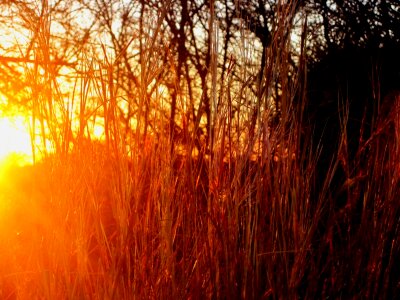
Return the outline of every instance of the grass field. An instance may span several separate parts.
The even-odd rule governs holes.
[[[32,116],[37,135],[49,146],[33,165],[11,167],[3,171],[0,183],[0,299],[348,299],[393,299],[400,296],[400,274],[397,267],[400,253],[400,150],[399,95],[390,95],[392,111],[384,115],[377,111],[365,122],[372,131],[365,139],[360,139],[354,155],[349,155],[347,99],[338,98],[340,125],[336,143],[329,146],[330,158],[326,168],[318,169],[322,144],[312,136],[316,125],[307,116],[308,98],[306,68],[307,57],[301,51],[295,73],[288,79],[291,42],[283,35],[271,44],[266,59],[267,63],[260,83],[263,93],[252,94],[245,79],[249,71],[244,64],[236,71],[241,77],[226,76],[226,82],[216,81],[217,68],[209,67],[211,100],[219,105],[212,105],[209,136],[202,120],[192,119],[189,105],[181,105],[176,117],[179,134],[169,133],[170,123],[163,110],[171,108],[169,102],[157,94],[151,98],[151,106],[145,93],[137,95],[138,107],[134,125],[127,131],[118,118],[118,79],[111,64],[103,58],[86,56],[78,62],[86,69],[76,80],[76,86],[87,84],[90,88],[75,89],[73,96],[65,100],[54,83],[56,76],[49,68],[37,73],[27,65],[24,74],[37,84],[31,88]],[[271,77],[280,82],[279,107],[273,107],[269,91]],[[93,118],[102,119],[104,134],[101,139],[93,137]],[[144,78],[158,72],[154,64],[143,63],[140,73]],[[36,49],[38,57],[44,57],[49,46],[44,38]],[[96,66],[92,61],[103,61]]]

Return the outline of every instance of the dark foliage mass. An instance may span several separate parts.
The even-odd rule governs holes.
[[[387,203],[388,199],[382,202],[380,192],[371,193],[371,181],[376,175],[376,188],[381,192],[388,188],[383,179],[396,181],[396,176],[382,164],[391,165],[397,142],[398,105],[400,90],[400,70],[399,47],[392,45],[384,48],[354,46],[332,49],[310,67],[308,79],[308,106],[306,114],[306,124],[313,126],[313,146],[319,149],[319,159],[316,166],[316,194],[323,194],[330,203],[330,209],[319,224],[319,232],[315,237],[330,235],[329,246],[319,254],[334,269],[338,266],[347,271],[343,273],[340,282],[331,283],[332,297],[345,297],[354,296],[358,291],[370,296],[382,293],[390,297],[397,294],[399,278],[394,266],[389,267],[387,257],[400,255],[398,248],[394,253],[388,243],[393,240],[399,221],[399,206]],[[385,278],[375,278],[375,290],[368,290],[367,282],[372,279],[362,272],[371,272],[363,267],[374,254],[374,235],[366,224],[368,218],[374,219],[373,215],[379,202],[393,211],[392,222],[386,230],[388,240],[381,245],[381,268],[389,268],[381,272],[387,274]],[[393,187],[393,201],[400,194],[399,186],[396,182]],[[329,281],[332,274],[324,271],[319,275]],[[330,187],[328,193],[324,195],[325,183]],[[384,218],[380,215],[379,222],[383,222]],[[385,214],[383,207],[379,214]],[[335,283],[342,287],[338,289]]]
[[[323,51],[317,50],[315,60],[309,64],[308,81],[308,106],[306,110],[306,126],[312,126],[313,141],[314,147],[319,149],[319,159],[316,165],[316,179],[315,194],[324,196],[329,203],[329,208],[319,223],[315,241],[320,241],[321,237],[329,237],[326,246],[320,245],[319,257],[324,261],[324,267],[319,267],[321,280],[314,290],[319,296],[326,287],[332,297],[353,297],[357,295],[363,297],[393,298],[398,295],[399,274],[394,266],[390,266],[391,259],[398,259],[400,254],[397,238],[400,213],[398,205],[394,202],[400,192],[395,169],[390,168],[396,164],[398,130],[400,83],[400,67],[398,31],[398,4],[379,1],[333,1],[334,5],[329,5],[324,1],[315,1],[323,16],[325,46]],[[379,262],[371,262],[376,253],[380,253]],[[372,225],[367,222],[382,222],[386,224]],[[335,273],[340,274],[340,278],[333,279]],[[393,183],[389,189],[387,179]],[[389,191],[392,196],[382,196]],[[377,265],[382,269],[377,272]],[[374,281],[374,287],[369,285]]]
[[[369,48],[352,46],[344,49],[333,49],[310,67],[308,78],[308,90],[309,100],[307,116],[309,121],[314,124],[314,144],[323,148],[320,161],[325,171],[335,154],[335,149],[339,148],[341,131],[345,129],[347,137],[349,159],[354,160],[358,150],[382,124],[377,121],[389,118],[390,113],[395,107],[396,96],[400,91],[400,60],[398,54],[400,50],[399,46],[380,48],[374,47]]]
[[[398,55],[400,48],[399,33],[400,23],[399,15],[400,4],[393,1],[322,1],[318,0],[311,4],[320,14],[323,26],[322,42],[323,46],[314,48],[314,55],[310,61],[308,75],[308,99],[307,118],[313,125],[313,146],[322,148],[319,164],[322,174],[327,171],[332,161],[338,153],[336,149],[340,148],[342,131],[346,132],[346,151],[350,160],[355,160],[358,149],[383,125],[377,121],[390,117],[388,114],[395,108],[395,101],[400,89],[400,59]]]

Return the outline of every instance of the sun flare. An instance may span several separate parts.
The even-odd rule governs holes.
[[[12,163],[20,164],[27,164],[32,163],[32,152],[31,141],[28,126],[25,118],[20,116],[12,117],[0,118],[0,165]]]

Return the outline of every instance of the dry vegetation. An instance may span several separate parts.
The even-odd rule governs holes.
[[[368,139],[362,140],[354,158],[347,156],[346,109],[342,110],[340,143],[332,146],[333,159],[326,173],[315,176],[320,149],[313,138],[304,114],[307,103],[305,54],[300,51],[295,75],[288,79],[286,74],[293,71],[289,59],[291,43],[286,34],[287,24],[282,21],[266,57],[267,63],[260,83],[262,94],[256,95],[249,92],[246,66],[242,64],[235,78],[227,69],[225,80],[220,83],[212,53],[208,70],[211,95],[210,134],[197,135],[204,121],[190,119],[190,106],[183,106],[178,112],[182,130],[176,135],[167,131],[171,125],[160,107],[169,105],[164,98],[150,100],[160,106],[156,109],[150,104],[145,91],[137,95],[138,110],[133,128],[128,132],[116,116],[118,75],[104,48],[97,56],[81,55],[78,62],[82,71],[76,78],[76,91],[67,102],[79,101],[79,116],[75,121],[63,95],[59,92],[50,62],[25,66],[25,74],[35,84],[31,90],[33,116],[46,130],[39,130],[41,137],[51,143],[53,150],[33,165],[8,170],[9,181],[2,180],[0,254],[0,299],[237,299],[394,298],[400,295],[399,276],[396,266],[400,254],[399,203],[400,129],[397,108],[400,99],[392,96],[395,109],[383,118],[374,113],[374,130]],[[160,72],[162,64],[150,50],[140,69],[142,80],[150,85]],[[88,116],[104,119],[105,139],[99,142],[89,136]],[[46,19],[43,19],[35,57],[45,61],[49,49]],[[281,84],[280,107],[276,108],[270,105],[270,84],[273,79]],[[71,130],[71,123],[78,121],[77,131]],[[343,175],[337,180],[338,169]]]

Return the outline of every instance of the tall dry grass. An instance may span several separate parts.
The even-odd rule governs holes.
[[[334,159],[323,178],[315,178],[319,149],[305,125],[304,111],[307,104],[305,39],[302,44],[295,74],[289,58],[291,45],[288,34],[291,9],[283,11],[273,42],[265,54],[267,63],[258,85],[259,93],[251,93],[248,83],[254,71],[247,63],[250,42],[243,33],[240,51],[245,54],[237,78],[228,73],[223,83],[217,80],[217,47],[215,43],[210,71],[212,102],[210,139],[196,155],[190,155],[198,142],[191,126],[182,127],[185,142],[178,145],[164,129],[170,125],[161,111],[150,105],[145,85],[138,97],[139,108],[136,127],[127,134],[117,118],[118,92],[112,57],[81,56],[81,73],[76,77],[74,94],[67,99],[60,93],[50,63],[45,63],[50,56],[49,19],[42,17],[36,49],[37,64],[25,66],[26,75],[32,83],[32,133],[40,136],[42,145],[50,144],[52,148],[40,147],[44,152],[34,165],[10,171],[11,184],[3,188],[2,202],[8,203],[6,217],[2,218],[1,242],[0,297],[6,299],[220,299],[234,299],[361,298],[392,298],[399,294],[399,274],[395,272],[399,250],[399,128],[397,107],[387,116],[376,115],[374,131],[369,139],[361,142],[356,156],[352,161],[347,154],[346,113],[342,116],[340,143],[333,148]],[[140,71],[144,82],[151,83],[158,71],[150,49],[144,56]],[[90,122],[95,117],[104,121],[105,139],[98,141],[90,137]],[[271,85],[277,81],[281,84],[278,107],[271,105]],[[339,179],[339,189],[332,190],[334,178],[339,171],[345,175]],[[150,101],[168,107],[161,96]],[[150,133],[145,128],[151,120],[156,126]]]

